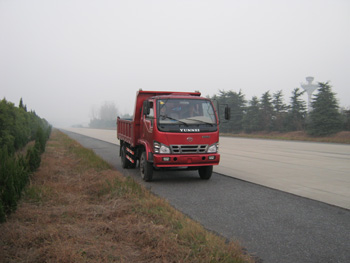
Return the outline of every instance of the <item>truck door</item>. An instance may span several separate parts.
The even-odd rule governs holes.
[[[153,142],[153,138],[154,118],[154,104],[152,100],[146,100],[143,105],[143,109],[141,125],[141,137],[147,141],[151,146]]]

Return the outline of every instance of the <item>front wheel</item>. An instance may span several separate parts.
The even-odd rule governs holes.
[[[146,156],[146,151],[142,152],[140,160],[140,174],[142,179],[147,182],[151,181],[153,176],[153,167],[152,163],[148,162]]]
[[[200,178],[204,180],[206,180],[210,179],[212,174],[213,168],[213,166],[202,166],[204,167],[199,167],[198,171],[199,173]]]

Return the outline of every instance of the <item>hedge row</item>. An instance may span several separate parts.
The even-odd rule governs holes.
[[[21,100],[19,108],[4,99],[0,103],[0,178],[0,222],[6,221],[6,215],[10,213],[16,209],[18,200],[19,200],[23,189],[29,180],[29,176],[40,166],[41,158],[41,154],[44,152],[46,143],[51,133],[51,127],[46,120],[40,118],[32,111],[28,113]],[[29,142],[35,140],[35,144],[27,148],[25,155],[22,150]]]

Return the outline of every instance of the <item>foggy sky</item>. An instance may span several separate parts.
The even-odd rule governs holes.
[[[350,108],[350,1],[344,0],[287,1],[181,0],[131,0],[117,1],[69,0],[65,1],[37,0],[0,0],[0,99],[5,98],[17,105],[21,97],[28,108],[36,111],[39,116],[45,118],[56,127],[89,122],[92,107],[97,108],[106,101],[115,103],[121,114],[133,113],[136,90],[148,90],[201,91],[204,96],[217,94],[219,90],[242,91],[248,100],[269,90],[271,94],[282,89],[287,104],[293,89],[300,86],[307,76],[315,76],[315,81],[330,82],[341,106]]]

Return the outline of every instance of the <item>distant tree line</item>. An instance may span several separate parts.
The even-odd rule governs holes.
[[[213,96],[211,99],[216,100],[218,104],[227,104],[231,109],[231,119],[228,121],[221,121],[220,126],[221,132],[226,133],[236,133],[271,132],[275,131],[279,132],[304,131],[313,136],[326,136],[344,130],[350,130],[350,110],[340,109],[337,101],[329,83],[319,83],[318,93],[314,95],[312,102],[312,111],[308,115],[306,107],[306,102],[300,97],[305,93],[296,87],[292,92],[287,105],[284,101],[284,96],[281,90],[272,94],[268,91],[262,94],[260,98],[254,96],[251,100],[247,101],[244,95],[241,91],[237,92],[231,91],[219,91],[219,94]]]
[[[219,91],[219,93],[211,98],[221,105],[227,104],[231,109],[231,120],[220,122],[220,130],[224,133],[231,133],[278,132],[305,131],[310,135],[315,136],[326,136],[344,130],[350,131],[350,109],[340,109],[335,95],[332,91],[331,86],[328,82],[324,83],[319,82],[319,87],[311,103],[313,110],[308,114],[306,106],[306,102],[302,99],[303,91],[296,87],[292,92],[287,103],[284,100],[284,95],[281,90],[272,94],[267,90],[260,98],[253,96],[251,100],[247,101],[244,94],[240,91]],[[114,103],[110,103],[106,102],[97,110],[92,111],[89,127],[94,128],[115,129],[118,110]],[[219,119],[224,119],[221,115]],[[126,115],[122,117],[131,117]],[[219,114],[223,115],[223,111]]]
[[[116,123],[118,112],[118,110],[116,106],[113,102],[105,102],[97,111],[93,109],[91,113],[91,117],[89,125],[90,128],[111,129],[115,129],[116,127]]]
[[[4,99],[0,101],[0,222],[6,221],[6,214],[10,213],[16,209],[18,200],[20,199],[23,189],[29,180],[29,176],[40,166],[41,156],[45,149],[46,144],[51,132],[51,127],[45,119],[42,119],[33,111],[28,112],[21,98],[18,108],[14,104]],[[35,141],[34,145],[28,146],[30,141]]]
[[[116,103],[110,102],[106,102],[98,109],[92,109],[91,112],[89,127],[91,128],[106,129],[116,129],[116,124],[118,113],[119,115],[118,109],[115,104]],[[125,114],[121,116],[123,117],[121,118],[131,118],[130,114]]]

